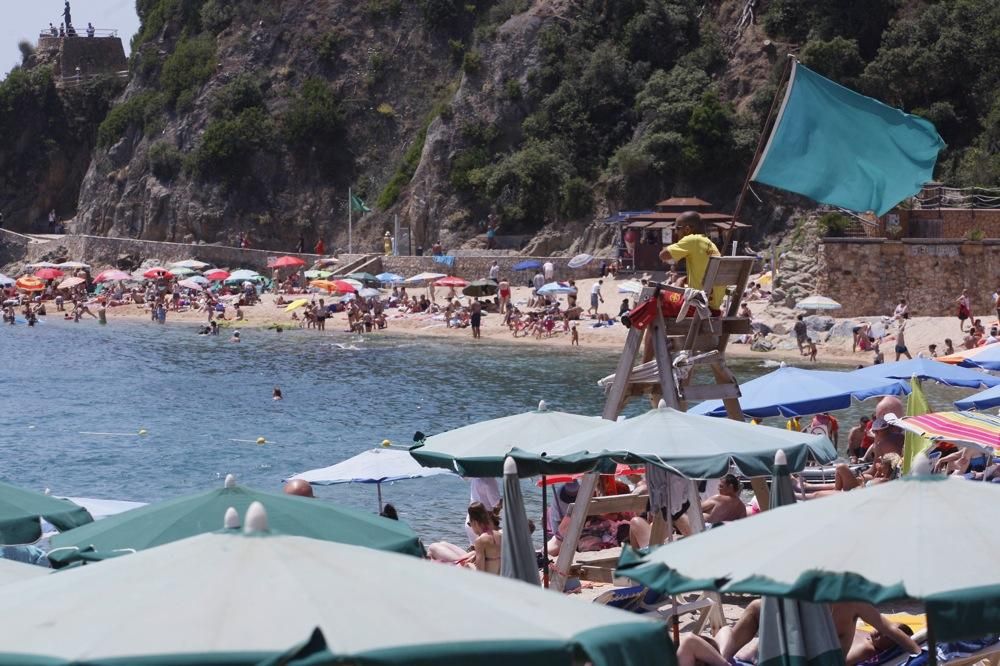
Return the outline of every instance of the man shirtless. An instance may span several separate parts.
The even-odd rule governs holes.
[[[719,493],[702,502],[701,508],[703,513],[705,524],[714,524],[731,521],[746,517],[746,507],[739,496],[740,490],[740,482],[734,475],[728,474],[720,480]]]

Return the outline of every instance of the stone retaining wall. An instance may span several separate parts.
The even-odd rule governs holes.
[[[964,288],[969,290],[974,315],[987,314],[992,318],[994,313],[992,294],[1000,284],[1000,240],[973,242],[954,240],[905,239],[901,242],[882,239],[829,238],[821,242],[819,249],[819,270],[817,274],[817,292],[841,303],[845,307],[836,313],[840,316],[890,315],[899,298],[907,298],[912,316],[954,315],[957,311],[956,299]]]
[[[566,265],[570,257],[481,256],[463,256],[455,257],[455,262],[452,268],[434,261],[434,257],[426,256],[382,257],[383,270],[408,277],[423,272],[447,273],[470,280],[487,277],[494,261],[498,262],[501,276],[513,280],[517,283],[526,282],[534,275],[533,271],[515,273],[511,268],[518,263],[533,258],[541,262],[551,261],[555,266],[555,276],[557,280],[580,279],[597,276],[601,260],[596,259],[580,269],[570,269]]]
[[[123,259],[139,263],[149,260],[165,265],[177,261],[194,258],[220,267],[242,267],[264,270],[270,259],[287,254],[301,257],[309,266],[318,259],[318,255],[289,253],[215,245],[178,243],[80,235],[70,235],[45,243],[27,243],[26,237],[0,230],[0,240],[11,246],[18,256],[8,260],[22,262],[71,260],[85,261],[99,268],[108,265],[116,265]],[[391,256],[375,257],[365,270],[374,274],[386,271],[409,277],[422,272],[448,273],[470,280],[486,277],[493,262],[497,261],[501,269],[501,275],[519,283],[529,281],[534,271],[515,273],[511,267],[527,258],[542,262],[551,261],[556,267],[556,279],[562,280],[595,277],[599,270],[600,260],[596,259],[581,269],[569,269],[566,265],[570,257],[476,256],[455,256],[453,268],[439,263],[430,256]],[[342,254],[338,256],[340,266],[347,266],[369,255],[355,254]]]
[[[84,261],[98,267],[104,265],[117,265],[120,258],[136,258],[139,262],[150,260],[163,264],[194,258],[221,267],[242,267],[262,270],[266,268],[269,259],[288,254],[301,257],[309,266],[318,259],[318,255],[289,253],[213,245],[176,243],[79,235],[70,235],[47,243],[31,244],[26,247],[25,262],[49,260],[57,256],[64,259]]]

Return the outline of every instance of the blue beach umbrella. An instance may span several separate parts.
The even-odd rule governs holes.
[[[993,371],[1000,370],[1000,343],[983,346],[981,351],[962,361],[959,365],[963,367],[980,368]]]
[[[380,282],[388,284],[400,283],[406,280],[404,276],[389,272],[384,272],[375,276]]]
[[[955,406],[962,410],[983,410],[995,407],[1000,406],[1000,386],[993,387],[954,402]]]
[[[776,370],[741,385],[740,405],[745,415],[760,418],[774,416],[794,417],[808,415],[848,408],[853,400],[862,400],[879,396],[908,394],[910,389],[907,383],[898,379],[859,376],[855,373],[801,369],[792,367],[781,367]],[[717,416],[727,416],[721,399],[702,402],[690,409],[689,413]]]
[[[856,370],[847,374],[868,379],[887,379],[908,380],[914,376],[920,379],[930,379],[949,386],[969,388],[992,387],[1000,385],[999,379],[979,370],[942,363],[932,359],[917,358],[911,360],[880,364]]]
[[[538,289],[537,293],[541,295],[546,295],[573,294],[577,292],[576,288],[568,285],[568,283],[550,282]]]
[[[535,260],[525,260],[515,264],[512,268],[512,270],[517,271],[521,271],[536,270],[542,267],[542,262]]]

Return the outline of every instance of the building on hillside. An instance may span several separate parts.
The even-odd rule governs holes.
[[[930,182],[917,195],[906,200],[879,218],[872,215],[851,216],[852,222],[838,233],[843,236],[898,239],[1000,239],[1000,188],[971,187],[967,188],[952,188],[938,182]]]
[[[712,204],[697,198],[687,197],[671,197],[656,204],[654,210],[621,212],[606,219],[604,223],[617,227],[616,242],[621,268],[627,271],[663,271],[669,267],[658,258],[663,247],[673,242],[677,217],[688,211],[697,211],[708,224],[710,236],[719,246],[731,223],[737,230],[750,226],[738,222],[734,223],[730,214],[711,212]]]

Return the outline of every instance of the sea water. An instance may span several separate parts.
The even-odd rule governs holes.
[[[596,380],[613,372],[620,352],[510,344],[379,334],[359,336],[336,332],[243,330],[241,344],[230,343],[230,335],[198,336],[193,326],[112,321],[107,327],[86,320],[78,324],[51,319],[40,327],[5,326],[1,329],[0,480],[59,495],[151,502],[221,486],[226,475],[233,473],[241,484],[280,493],[283,479],[298,472],[332,465],[388,440],[397,445],[409,446],[416,431],[433,434],[479,421],[534,409],[544,399],[551,409],[595,415],[602,411],[604,395]],[[443,538],[464,544],[464,511],[469,499],[468,483],[458,477],[436,477],[383,484],[383,496],[427,542]],[[377,511],[375,486],[340,485],[314,488],[319,498],[365,510]],[[731,365],[742,382],[769,371],[761,359]],[[529,516],[540,514],[540,491],[531,479],[522,482]],[[948,409],[948,401],[969,393],[933,388],[928,392],[936,407]],[[840,414],[843,442],[861,410],[857,406]],[[636,415],[646,404],[634,399],[627,413]],[[272,401],[274,387],[280,387],[285,399]]]

